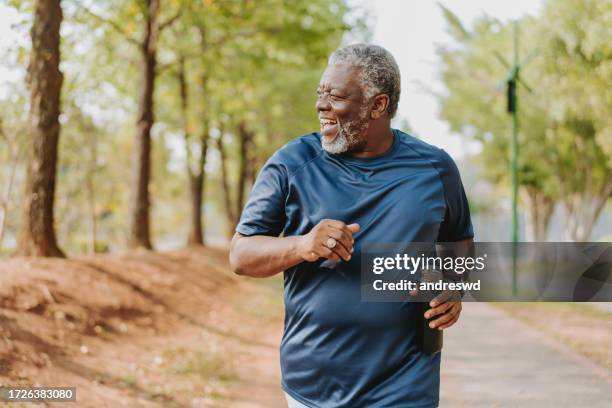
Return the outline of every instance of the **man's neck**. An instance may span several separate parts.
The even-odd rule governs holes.
[[[380,156],[387,152],[392,146],[394,142],[394,136],[388,122],[386,126],[379,129],[372,127],[368,130],[367,142],[366,146],[358,151],[352,152],[350,154],[351,156],[359,158],[370,158]]]

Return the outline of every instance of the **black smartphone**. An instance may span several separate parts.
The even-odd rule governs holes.
[[[425,312],[430,309],[429,303],[424,301],[418,303],[419,307],[419,315],[418,342],[420,351],[426,354],[432,354],[441,351],[443,344],[443,331],[436,328],[433,329],[429,327],[429,323],[433,320],[439,317],[439,315],[428,319],[424,317]]]

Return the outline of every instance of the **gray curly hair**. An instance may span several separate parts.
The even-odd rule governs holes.
[[[392,119],[396,114],[399,101],[401,88],[399,67],[391,53],[382,47],[371,44],[354,44],[337,49],[331,55],[328,62],[329,65],[346,64],[356,66],[361,68],[361,76],[362,86],[367,100],[379,92],[388,95],[390,100],[387,110]]]

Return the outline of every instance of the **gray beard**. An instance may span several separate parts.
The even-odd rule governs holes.
[[[369,122],[367,119],[367,108],[362,111],[357,119],[344,123],[338,121],[338,133],[334,139],[330,142],[326,141],[325,137],[321,137],[322,148],[330,154],[339,154],[353,151],[361,147],[365,146],[366,142],[365,137],[365,133],[368,127]]]

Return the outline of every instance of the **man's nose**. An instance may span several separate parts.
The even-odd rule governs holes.
[[[326,111],[330,110],[331,109],[331,105],[329,102],[328,98],[327,98],[323,95],[318,97],[315,106],[317,112]]]

